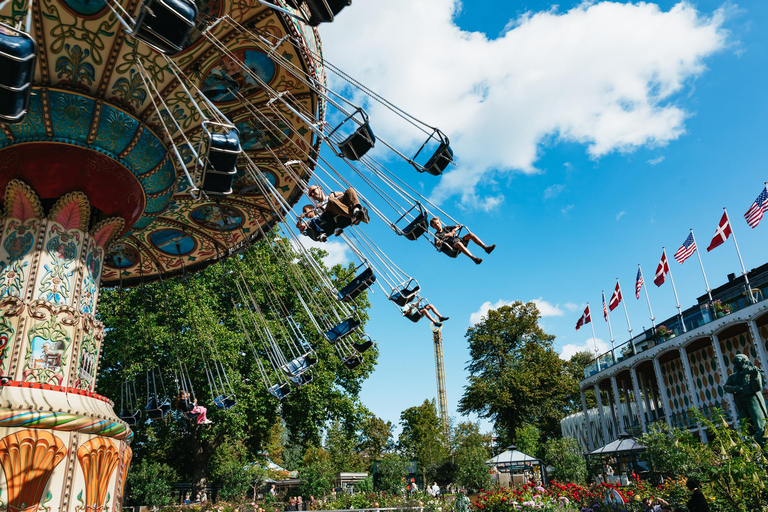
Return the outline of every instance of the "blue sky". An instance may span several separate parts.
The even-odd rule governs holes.
[[[424,243],[402,240],[377,218],[366,229],[380,247],[407,272],[419,279],[425,296],[450,318],[443,329],[449,410],[460,421],[455,409],[466,381],[467,344],[464,335],[472,317],[487,302],[540,299],[548,315],[540,320],[545,330],[556,336],[555,347],[591,345],[591,329],[573,330],[587,300],[592,305],[597,339],[608,341],[609,335],[601,314],[601,289],[609,296],[619,276],[634,330],[650,325],[645,300],[635,301],[633,290],[637,264],[642,264],[656,318],[664,319],[675,314],[674,297],[668,283],[657,289],[651,282],[664,245],[670,258],[693,227],[700,247],[706,247],[726,206],[748,270],[765,262],[768,221],[750,230],[742,216],[768,179],[764,122],[767,117],[764,70],[768,68],[768,5],[757,1],[738,4],[708,1],[646,5],[560,3],[465,1],[457,13],[451,0],[359,0],[343,11],[332,25],[320,26],[326,58],[410,112],[443,128],[453,138],[458,165],[442,178],[420,175],[408,166],[389,159],[386,165],[498,249],[478,267],[467,258],[449,259]],[[436,395],[431,331],[426,321],[413,325],[377,290],[368,330],[380,347],[379,367],[363,387],[362,400],[375,414],[397,423],[401,411]],[[705,288],[695,256],[682,265],[670,262],[683,308],[692,305]],[[702,258],[712,287],[723,283],[728,273],[741,271],[731,240]],[[369,105],[374,132],[406,149],[417,141],[373,105]],[[618,343],[627,339],[623,314],[611,318]]]

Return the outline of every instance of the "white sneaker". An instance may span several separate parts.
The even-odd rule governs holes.
[[[334,233],[335,236],[339,236],[344,233],[342,228],[335,228]]]
[[[212,422],[211,420],[207,419],[203,421],[202,424],[211,424]]]

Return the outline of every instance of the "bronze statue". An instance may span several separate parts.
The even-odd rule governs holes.
[[[724,387],[725,391],[733,394],[739,421],[748,420],[750,424],[750,431],[761,446],[765,443],[764,435],[768,414],[762,391],[765,381],[763,371],[750,363],[748,357],[743,354],[738,354],[733,358],[734,372],[728,379]]]

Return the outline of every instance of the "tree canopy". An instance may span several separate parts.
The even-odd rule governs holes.
[[[469,343],[471,358],[466,368],[471,373],[464,393],[459,402],[459,413],[475,413],[484,418],[492,418],[503,445],[515,440],[516,429],[526,423],[537,426],[547,437],[560,436],[560,420],[569,412],[568,401],[573,391],[573,376],[567,370],[566,364],[553,348],[554,336],[545,333],[538,323],[540,315],[535,303],[516,302],[491,311],[478,323],[468,329],[465,336]]]
[[[155,370],[164,376],[163,382],[155,380],[161,400],[172,399],[183,385],[176,382],[183,364],[199,404],[207,407],[212,426],[198,426],[177,413],[169,414],[164,421],[141,422],[135,427],[134,460],[139,462],[145,457],[172,465],[182,478],[203,486],[209,474],[209,461],[222,445],[242,445],[242,463],[253,462],[267,445],[275,446],[275,425],[282,422],[290,441],[301,446],[320,445],[322,428],[331,420],[354,423],[360,411],[358,395],[362,381],[372,372],[378,355],[375,346],[364,353],[364,362],[352,371],[342,365],[333,347],[315,330],[286,268],[305,256],[295,253],[288,240],[273,237],[269,242],[262,241],[244,252],[194,274],[128,289],[104,289],[100,298],[99,315],[106,328],[98,387],[99,392],[111,397],[120,397],[124,382],[134,382],[138,396],[137,404],[116,403],[116,407],[144,408],[154,386],[146,387],[147,373]],[[269,369],[269,362],[261,345],[264,340],[244,331],[237,315],[247,318],[257,306],[263,311],[267,322],[277,333],[285,316],[291,316],[316,351],[319,361],[312,369],[312,382],[291,392],[281,403],[268,393],[260,375],[257,358]],[[211,401],[216,392],[206,374],[206,369],[216,375],[223,371],[237,396],[237,406],[227,411],[217,409]],[[336,266],[329,270],[322,266],[321,252],[315,250],[312,257],[339,289],[353,278],[354,267]],[[309,292],[315,294],[327,293],[316,275],[299,264],[292,269],[302,272],[301,277],[312,286]],[[235,293],[237,279],[252,289],[255,304],[245,302]],[[364,293],[351,305],[364,324],[369,304]],[[278,244],[294,261],[282,259],[270,244]],[[257,349],[252,351],[249,334]]]

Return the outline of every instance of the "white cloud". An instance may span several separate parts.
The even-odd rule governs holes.
[[[560,194],[564,188],[564,185],[560,184],[554,184],[544,190],[543,198],[546,200],[554,198]]]
[[[619,212],[618,212],[616,216],[616,221],[619,221],[626,213],[627,212],[623,210]]]
[[[570,213],[570,212],[574,207],[573,203],[562,208],[561,211],[562,215],[567,217]]]
[[[659,157],[648,160],[647,163],[653,166],[654,166],[664,161],[665,157],[663,156],[659,156]]]
[[[325,243],[316,242],[307,237],[301,237],[301,243],[307,248],[313,247],[321,249],[329,253],[323,259],[324,264],[328,267],[338,264],[347,265],[351,260],[351,251],[345,242],[332,240]]]
[[[471,314],[469,320],[470,325],[474,325],[480,322],[484,316],[486,316],[490,310],[495,310],[500,308],[503,306],[512,304],[516,301],[508,301],[501,299],[494,303],[488,301],[484,302],[479,309]],[[553,305],[542,298],[540,298],[529,301],[535,303],[542,317],[561,316],[565,313],[560,307],[559,304]]]
[[[564,312],[559,306],[559,304],[553,305],[546,301],[541,298],[537,299],[533,299],[532,301],[537,307],[542,317],[558,316],[562,316]]]
[[[567,302],[569,303],[564,304],[564,306],[567,310],[571,312],[575,311],[579,309],[579,305],[576,304],[571,302]]]
[[[724,13],[718,10],[710,17],[700,14],[691,3],[681,2],[667,11],[648,3],[586,2],[562,13],[555,9],[523,15],[510,21],[508,30],[492,40],[484,33],[461,30],[455,23],[459,0],[370,0],[347,7],[332,24],[322,26],[324,53],[327,59],[403,109],[448,133],[459,164],[444,174],[432,195],[437,201],[459,194],[465,204],[482,204],[484,208],[498,205],[498,198],[489,203],[478,197],[478,186],[487,184],[500,174],[515,171],[534,174],[543,139],[583,143],[593,158],[617,151],[630,151],[641,146],[662,146],[685,133],[684,121],[690,114],[674,101],[690,81],[705,71],[705,59],[725,46]],[[373,131],[406,152],[415,151],[424,138],[379,103],[368,104]],[[331,84],[337,89],[344,85],[331,74]],[[483,9],[478,3],[464,5],[463,9]]]
[[[587,351],[594,354],[595,352],[595,346],[597,346],[597,350],[600,355],[610,350],[609,343],[599,338],[594,338],[590,337],[581,344],[568,344],[563,346],[559,357],[564,360],[569,360],[572,356],[578,352]]]

